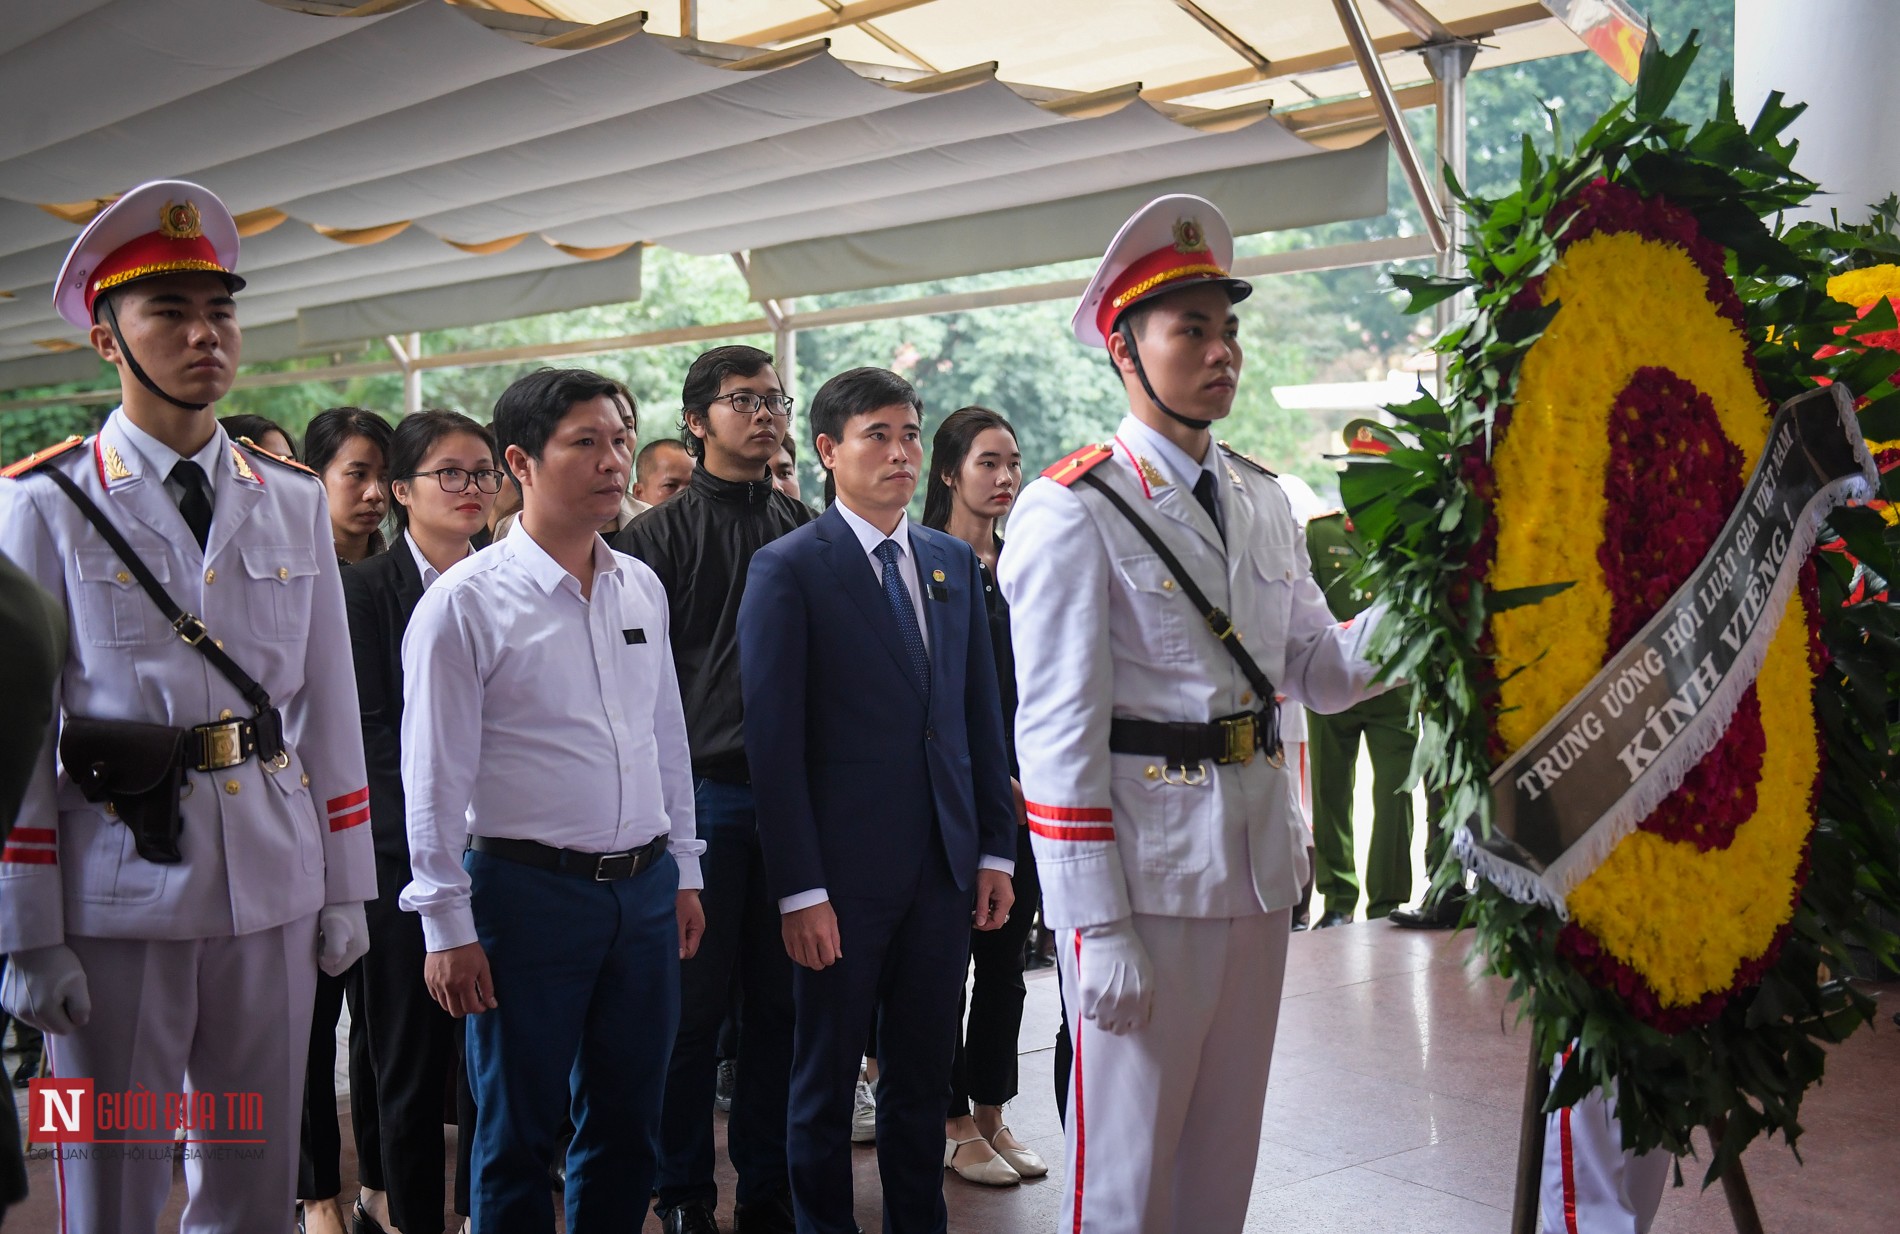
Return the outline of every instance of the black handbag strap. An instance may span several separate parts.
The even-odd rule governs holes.
[[[200,619],[184,611],[176,604],[140,557],[104,513],[72,480],[54,466],[42,471],[61,488],[120,558],[181,639],[197,650],[238,690],[257,713],[263,714],[273,707],[269,694],[217,645]]]
[[[1276,703],[1275,686],[1244,647],[1228,615],[1210,601],[1159,535],[1101,476],[1090,472],[1079,478],[1102,494],[1152,548],[1178,581],[1183,593],[1201,615],[1210,630],[1230,654],[1252,686],[1263,707],[1270,708]]]

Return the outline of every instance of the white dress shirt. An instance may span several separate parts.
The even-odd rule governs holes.
[[[162,486],[175,506],[182,501],[185,491],[184,486],[171,478],[172,469],[185,457],[135,425],[129,415],[121,415],[119,426],[132,450],[145,462],[147,474],[162,477]],[[226,436],[220,431],[214,431],[209,440],[189,459],[201,468],[215,490],[220,465],[230,447]]]
[[[410,532],[405,528],[403,538],[411,553],[418,570],[422,587],[425,591],[441,578],[442,572],[436,569],[423,552]]]
[[[888,536],[849,508],[843,501],[835,502],[837,510],[861,543],[881,594],[883,587],[883,564],[878,555],[879,546],[888,538],[898,545],[897,568],[911,601],[928,659],[930,652],[930,637],[922,591],[919,581],[907,514],[902,514],[894,531]],[[828,892],[822,888],[815,888],[781,898],[779,905],[783,915],[829,901]],[[1013,877],[1014,860],[985,854],[980,857],[979,868],[999,870]],[[987,629],[972,632],[972,637],[988,637]]]
[[[702,887],[686,731],[670,644],[665,590],[648,567],[595,539],[591,595],[522,528],[518,533],[454,565],[424,594],[405,633],[402,763],[413,880],[399,897],[402,908],[421,913],[428,951],[439,951],[476,941],[468,880],[460,860],[470,835],[532,840],[553,846],[600,853],[629,851],[668,833],[683,889]]]

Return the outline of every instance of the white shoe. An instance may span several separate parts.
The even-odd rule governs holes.
[[[946,1138],[945,1165],[967,1181],[988,1186],[1009,1186],[1021,1183],[1022,1177],[1009,1162],[999,1155],[993,1155],[987,1159],[971,1165],[956,1165],[954,1159],[958,1149],[964,1145],[978,1143],[989,1144],[979,1135],[962,1141]]]
[[[1048,1164],[1032,1149],[1018,1143],[1008,1148],[994,1141],[1009,1131],[1004,1125],[989,1142],[994,1151],[1016,1171],[1021,1178],[1028,1179],[1045,1177],[1049,1172]]]
[[[851,1128],[851,1142],[856,1143],[874,1142],[876,1138],[876,1113],[875,1090],[873,1082],[860,1079],[856,1086]]]

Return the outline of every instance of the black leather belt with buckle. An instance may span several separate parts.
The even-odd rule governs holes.
[[[273,707],[266,713],[254,718],[235,718],[197,725],[189,729],[185,755],[189,768],[201,772],[219,771],[240,765],[255,754],[282,767],[286,759],[281,734],[281,720]]]
[[[527,840],[475,835],[470,838],[469,847],[477,851],[541,869],[597,881],[614,881],[631,877],[652,866],[668,849],[669,837],[663,834],[640,848],[614,853],[596,853],[567,849]]]
[[[1189,767],[1208,762],[1224,765],[1249,763],[1257,751],[1266,750],[1268,759],[1280,758],[1277,727],[1264,712],[1244,712],[1205,723],[1148,721],[1115,717],[1111,722],[1109,743],[1111,752],[1149,756],[1164,759],[1168,767]],[[1274,749],[1266,749],[1271,739]]]

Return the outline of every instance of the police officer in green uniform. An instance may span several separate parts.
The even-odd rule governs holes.
[[[1373,828],[1366,875],[1369,919],[1383,917],[1408,902],[1411,892],[1412,799],[1399,789],[1408,774],[1416,740],[1409,690],[1394,690],[1333,715],[1309,714],[1310,746],[1313,763],[1313,826],[1316,855],[1315,890],[1325,901],[1315,929],[1350,922],[1361,891],[1354,864],[1353,815],[1355,772],[1361,738],[1366,742],[1373,770]],[[1373,604],[1373,592],[1355,582],[1364,546],[1349,516],[1336,510],[1307,523],[1308,546],[1314,574],[1336,619],[1349,621]],[[1367,420],[1354,420],[1344,430],[1348,456],[1380,456],[1388,449]]]

